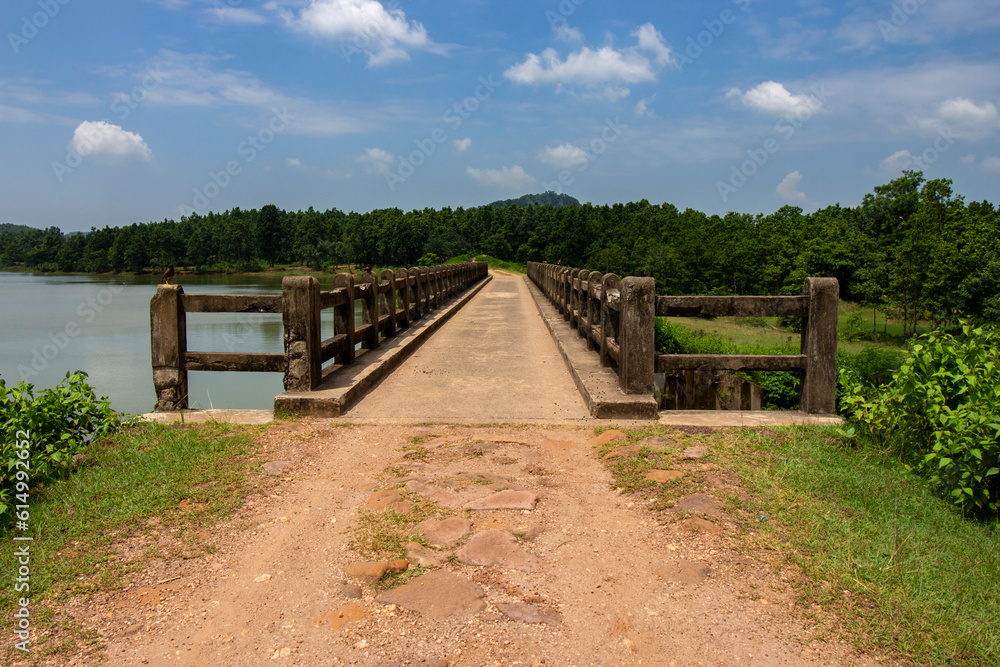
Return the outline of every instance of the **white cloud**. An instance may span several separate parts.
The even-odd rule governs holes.
[[[239,7],[229,6],[221,2],[214,3],[215,7],[203,10],[203,14],[210,20],[221,24],[242,25],[265,25],[268,21],[266,17],[253,10]]]
[[[820,100],[810,95],[801,94],[793,95],[780,83],[773,81],[766,81],[744,93],[737,88],[733,88],[727,93],[727,97],[738,97],[745,106],[770,115],[781,117],[814,113],[822,107]]]
[[[302,164],[300,160],[296,158],[288,158],[286,161],[287,166],[293,168],[298,168],[302,166]]]
[[[137,158],[144,161],[150,161],[153,156],[152,152],[140,135],[124,130],[119,126],[102,121],[84,121],[75,129],[71,142],[72,149],[81,156],[106,156],[116,158]]]
[[[43,122],[44,118],[40,115],[32,111],[25,109],[16,107],[12,107],[0,104],[0,122],[33,123]]]
[[[639,44],[619,50],[609,46],[594,49],[585,46],[567,55],[564,61],[555,49],[547,49],[540,55],[529,53],[524,61],[506,70],[504,76],[515,83],[526,84],[554,83],[560,86],[578,84],[596,88],[605,88],[607,93],[615,99],[628,94],[628,90],[620,85],[655,81],[657,70],[673,62],[670,50],[652,24],[645,24],[633,33]]]
[[[892,155],[884,159],[880,163],[880,167],[884,172],[897,174],[913,166],[914,162],[914,157],[909,150],[904,149],[896,152]]]
[[[794,171],[787,175],[776,188],[776,192],[783,200],[794,203],[807,203],[808,200],[806,195],[797,188],[802,179],[802,174],[798,171]]]
[[[356,157],[356,161],[366,166],[366,173],[377,173],[383,174],[388,172],[396,162],[395,158],[389,153],[379,148],[369,148],[361,155]]]
[[[557,40],[573,44],[579,44],[583,42],[583,36],[579,29],[570,27],[567,23],[560,23],[553,26],[554,35]]]
[[[472,142],[472,138],[464,138],[462,139],[455,139],[452,143],[456,150],[460,153],[464,152],[471,146]]]
[[[635,106],[635,115],[639,117],[647,117],[651,118],[655,117],[655,113],[652,108],[652,105],[655,99],[655,94],[654,96],[640,100]]]
[[[579,168],[590,161],[585,151],[578,147],[568,143],[553,147],[546,146],[544,150],[539,153],[538,159],[545,163],[561,169]]]
[[[498,186],[510,189],[524,188],[537,182],[537,179],[526,173],[522,167],[516,165],[512,167],[503,167],[499,170],[491,169],[480,169],[468,167],[466,173],[477,182],[484,185]]]
[[[939,118],[965,139],[980,139],[991,135],[1000,125],[1000,114],[993,103],[987,102],[981,105],[977,105],[968,99],[960,97],[943,101],[939,108]]]
[[[1000,173],[1000,156],[993,156],[984,158],[981,164],[982,168],[986,170],[991,172]]]
[[[977,158],[977,154],[969,154],[961,157],[960,160],[962,164],[967,165],[971,165],[975,163]]]
[[[344,41],[344,53],[361,52],[368,54],[370,66],[377,66],[400,60],[409,60],[408,48],[434,50],[434,45],[423,25],[415,21],[408,21],[403,10],[396,8],[387,10],[378,0],[311,0],[308,6],[301,10],[297,16],[287,12],[283,15],[287,25],[293,29],[322,37]]]

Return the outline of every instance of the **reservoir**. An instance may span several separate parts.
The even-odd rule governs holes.
[[[132,414],[151,412],[155,401],[151,367],[149,305],[160,276],[52,275],[0,272],[0,374],[9,388],[25,380],[39,389],[54,387],[68,371],[85,370],[98,396],[108,396],[117,411]],[[188,351],[283,353],[283,331],[281,314],[233,313],[193,313],[187,315]],[[189,372],[190,408],[271,409],[274,397],[283,391],[282,373]],[[175,278],[187,294],[280,294],[282,273],[272,275],[186,275]],[[333,336],[332,313],[323,315],[323,338]],[[321,289],[332,289],[332,275],[321,280]]]

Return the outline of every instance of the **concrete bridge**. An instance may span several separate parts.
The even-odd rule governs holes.
[[[530,264],[527,278],[500,271],[489,273],[484,262],[385,272],[356,281],[349,273],[336,276],[332,291],[322,291],[314,277],[286,277],[281,296],[186,295],[180,286],[160,286],[151,303],[152,358],[158,413],[185,409],[188,371],[238,370],[284,372],[286,392],[275,398],[274,411],[365,420],[435,420],[472,423],[546,420],[635,419],[720,425],[830,421],[835,410],[837,285],[835,279],[807,279],[802,297],[656,297],[654,279],[613,276],[547,264]],[[741,356],[657,355],[654,349],[654,317],[662,315],[721,315],[798,316],[804,318],[802,354]],[[711,373],[722,370],[797,370],[803,374],[802,411],[783,413],[740,410],[721,412],[660,411],[654,393],[654,374]],[[285,354],[241,354],[186,351],[185,313],[190,312],[282,312],[285,329]],[[334,311],[334,337],[320,341],[320,319],[327,310]],[[354,325],[355,302],[360,302],[363,324]]]

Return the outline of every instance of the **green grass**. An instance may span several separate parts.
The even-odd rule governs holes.
[[[30,599],[35,638],[65,632],[67,622],[54,616],[50,607],[70,597],[120,585],[124,576],[141,569],[145,560],[156,555],[152,552],[126,563],[112,547],[117,542],[152,531],[146,522],[157,516],[159,531],[178,530],[173,535],[194,545],[193,532],[214,523],[240,505],[252,489],[248,479],[254,429],[210,425],[177,429],[147,423],[126,428],[111,438],[95,443],[88,452],[93,462],[72,475],[33,492],[30,499],[31,552]],[[0,616],[9,619],[13,613],[16,598],[26,594],[14,592],[14,552],[16,543],[9,534],[0,537]],[[57,646],[47,642],[45,647],[34,644],[32,655],[38,658],[47,651],[59,650]],[[78,631],[74,639],[86,640]]]
[[[964,519],[897,461],[871,451],[851,448],[832,428],[788,427],[765,431],[758,429],[732,429],[714,436],[700,435],[711,447],[714,463],[737,472],[752,501],[728,503],[739,526],[742,548],[752,554],[777,554],[776,569],[794,565],[803,575],[796,585],[802,605],[820,605],[838,620],[843,633],[859,647],[887,651],[903,661],[921,665],[1000,665],[1000,532]],[[632,441],[652,433],[669,433],[668,429],[647,430],[632,437]]]

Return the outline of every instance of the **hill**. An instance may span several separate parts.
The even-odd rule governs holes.
[[[29,226],[10,223],[0,223],[0,233],[6,232],[15,233],[36,232],[41,230]]]
[[[532,205],[543,205],[548,204],[556,207],[567,206],[579,206],[580,202],[575,198],[571,196],[563,194],[559,194],[551,190],[541,194],[528,194],[516,199],[512,199],[497,201],[490,204],[490,206],[497,207],[528,207]]]

